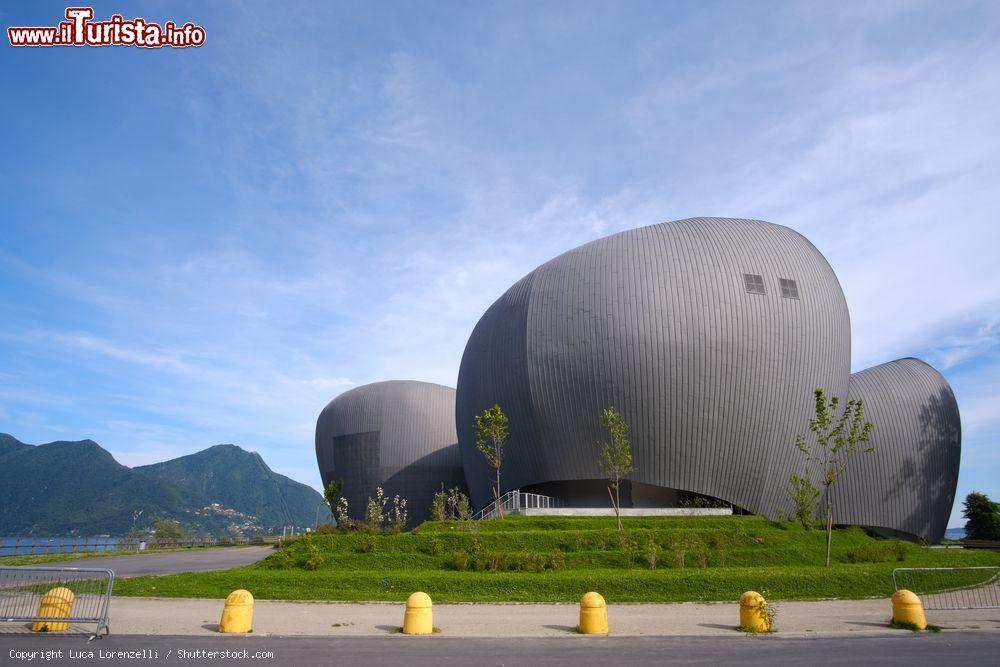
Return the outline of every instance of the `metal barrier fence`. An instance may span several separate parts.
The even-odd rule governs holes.
[[[918,594],[925,609],[939,610],[991,609],[1000,608],[1000,567],[991,566],[971,567],[905,568],[895,568],[892,574],[894,590],[906,589]]]
[[[514,513],[521,509],[532,508],[556,508],[562,506],[562,501],[553,497],[514,490],[503,495],[499,503],[495,501],[478,512],[472,519],[476,520],[489,519],[496,516],[498,504],[504,513]]]
[[[31,622],[39,631],[55,631],[69,629],[58,624],[95,623],[96,628],[92,639],[100,635],[101,631],[109,632],[108,618],[110,599],[115,579],[114,571],[105,569],[94,569],[22,566],[18,567],[0,567],[0,622]]]

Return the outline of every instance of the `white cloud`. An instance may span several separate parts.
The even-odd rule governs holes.
[[[217,209],[208,198],[188,227],[174,224],[170,209],[124,236],[118,230],[89,249],[97,260],[80,267],[38,266],[3,250],[0,260],[16,276],[88,310],[82,324],[32,323],[18,344],[100,379],[87,392],[19,372],[18,408],[78,402],[86,407],[88,428],[128,462],[178,455],[228,440],[262,452],[268,462],[310,471],[314,417],[334,395],[363,382],[405,377],[454,385],[464,344],[479,316],[508,286],[543,261],[586,241],[627,228],[699,214],[763,218],[801,230],[832,261],[852,309],[855,369],[917,353],[948,371],[997,349],[1000,283],[995,276],[1000,227],[994,221],[1000,135],[994,128],[1000,101],[997,45],[974,40],[929,41],[917,56],[886,56],[875,31],[892,26],[911,6],[880,4],[859,24],[856,11],[833,10],[820,31],[814,5],[783,12],[775,30],[805,36],[759,52],[750,36],[709,14],[670,22],[669,29],[633,27],[625,39],[594,44],[620,54],[613,67],[587,51],[552,52],[587,35],[586,21],[567,22],[551,15],[531,27],[538,44],[526,44],[519,21],[472,26],[473,33],[456,32],[452,50],[486,37],[491,48],[453,52],[407,40],[382,42],[358,52],[337,40],[282,42],[302,18],[283,14],[264,26],[248,12],[232,12],[232,34],[251,36],[243,44],[219,33],[221,49],[186,75],[176,111],[190,144],[176,146],[213,164],[213,191],[233,194]],[[989,425],[996,385],[986,380],[960,402],[970,431]],[[695,58],[684,50],[691,39],[715,40]]]

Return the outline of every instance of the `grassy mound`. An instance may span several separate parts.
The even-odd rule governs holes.
[[[235,588],[249,588],[258,599],[401,600],[414,590],[427,590],[436,601],[575,602],[586,590],[597,590],[615,602],[733,601],[746,589],[762,590],[775,599],[888,596],[892,594],[892,568],[968,565],[1000,565],[1000,554],[925,548],[903,542],[872,539],[856,528],[835,531],[832,567],[823,567],[825,534],[787,522],[773,522],[760,517],[729,517],[629,517],[624,520],[625,530],[620,534],[612,517],[514,517],[484,522],[427,522],[411,533],[387,534],[352,533],[311,535],[294,541],[256,565],[233,570],[124,580],[115,587],[119,595],[223,597]]]

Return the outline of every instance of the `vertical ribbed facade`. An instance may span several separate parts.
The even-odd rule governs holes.
[[[955,496],[960,459],[961,425],[958,406],[948,382],[932,367],[917,359],[905,358],[876,366],[851,375],[849,393],[850,399],[863,399],[866,418],[874,424],[872,442],[876,451],[859,455],[849,466],[834,492],[836,522],[888,529],[913,535],[933,543],[942,540]]]
[[[475,446],[474,416],[496,403],[508,414],[510,431],[502,469],[502,493],[517,488],[553,495],[578,506],[604,505],[606,488],[598,462],[599,444],[609,437],[599,422],[604,408],[615,407],[630,425],[635,467],[623,490],[625,505],[664,506],[693,493],[716,497],[769,517],[789,516],[792,507],[787,491],[790,472],[801,470],[802,457],[794,445],[797,434],[807,435],[817,387],[834,397],[864,399],[866,416],[874,423],[874,453],[858,455],[834,489],[835,522],[893,531],[935,542],[942,538],[954,499],[960,456],[961,423],[953,392],[940,373],[918,359],[901,359],[850,375],[850,318],[843,292],[828,262],[808,240],[789,228],[757,220],[695,218],[630,230],[585,244],[544,263],[508,289],[480,318],[464,350],[456,390],[423,382],[382,382],[346,391],[323,410],[316,427],[316,451],[323,482],[344,478],[352,516],[359,519],[376,486],[409,499],[411,523],[425,518],[434,492],[444,486],[467,486],[477,509],[492,500],[493,473]]]
[[[785,487],[795,457],[794,440],[810,412],[813,388],[822,387],[834,395],[846,396],[850,365],[850,324],[846,302],[834,272],[813,245],[792,229],[760,221],[700,217],[626,231],[578,247],[536,268],[492,305],[475,328],[464,353],[458,381],[457,431],[473,501],[480,507],[490,500],[489,470],[474,447],[473,416],[498,402],[511,420],[503,473],[503,490],[566,480],[600,479],[597,442],[606,438],[599,421],[603,408],[614,407],[629,421],[637,470],[629,478],[637,482],[724,498],[758,513],[774,515],[787,506]],[[798,298],[782,297],[780,279],[796,282]],[[745,275],[762,277],[763,294],[748,291]]]
[[[426,518],[434,494],[442,485],[465,487],[464,473],[455,430],[455,390],[441,385],[412,381],[390,381],[370,384],[351,389],[335,398],[324,408],[317,422],[315,443],[317,459],[324,487],[332,480],[343,479],[352,518],[361,519],[367,500],[380,485],[390,499],[397,494],[407,499],[411,525]]]

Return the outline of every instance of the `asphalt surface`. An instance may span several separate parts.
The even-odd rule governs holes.
[[[404,665],[408,667],[540,665],[545,666],[715,665],[736,664],[743,666],[807,665],[814,667],[833,665],[978,665],[994,664],[1000,652],[1000,636],[994,633],[945,632],[938,634],[901,634],[879,637],[821,638],[782,638],[778,635],[752,637],[734,633],[731,637],[607,638],[577,636],[555,639],[458,639],[439,636],[411,637],[397,635],[375,638],[201,637],[113,635],[88,643],[86,635],[69,636],[12,634],[0,634],[0,664],[160,664],[182,662],[186,664],[276,664],[301,666],[322,665]],[[132,651],[136,654],[115,657],[115,651]]]
[[[209,549],[194,549],[165,553],[115,556],[98,558],[83,559],[47,564],[43,566],[106,569],[113,569],[117,578],[220,570],[247,565],[258,561],[273,553],[273,548],[266,546]]]

